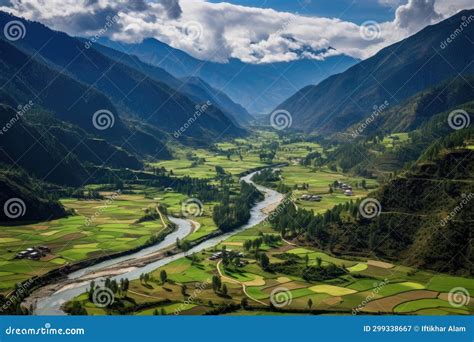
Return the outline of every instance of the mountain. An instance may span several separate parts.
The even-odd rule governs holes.
[[[222,111],[241,125],[246,125],[254,118],[240,105],[232,101],[226,94],[211,87],[208,83],[197,77],[191,77],[180,79],[176,78],[162,68],[143,62],[136,56],[127,54],[100,44],[94,44],[93,48],[97,50],[104,55],[116,61],[126,65],[160,82],[163,82],[172,88],[187,95],[194,101],[200,103],[205,103],[209,101],[219,107]]]
[[[135,118],[144,123],[152,125],[171,135],[182,128],[181,134],[184,138],[190,137],[199,141],[204,145],[213,139],[218,139],[225,132],[227,136],[237,136],[243,134],[243,130],[239,128],[217,107],[209,106],[196,117],[196,103],[186,96],[163,83],[149,77],[126,65],[113,60],[94,49],[87,48],[83,42],[64,33],[55,31],[39,23],[27,21],[4,13],[0,13],[0,26],[4,26],[9,20],[21,20],[25,26],[28,33],[24,38],[12,43],[16,47],[33,55],[49,66],[75,79],[81,83],[87,85],[86,90],[82,92],[71,101],[62,99],[67,105],[68,109],[79,110],[90,115],[101,109],[107,109],[120,118],[121,116]],[[106,95],[115,106],[115,112],[108,107],[101,107],[95,106],[95,110],[88,113],[82,107],[80,102],[88,98],[89,92],[95,89]]]
[[[400,105],[389,108],[381,115],[377,116],[367,127],[362,133],[368,136],[378,133],[385,133],[408,132],[417,129],[437,114],[446,111],[450,109],[454,110],[458,106],[474,100],[474,75],[471,76],[467,75],[462,77],[457,76],[433,87],[424,90],[416,94],[405,101]],[[349,133],[363,124],[365,119],[348,129]]]
[[[199,60],[180,50],[174,48],[153,38],[146,39],[137,44],[128,44],[120,43],[101,38],[100,43],[126,53],[136,55],[144,62],[161,67],[178,78],[182,78],[191,76],[198,77],[208,83],[212,87],[228,95],[232,100],[246,108],[251,114],[259,114],[268,113],[279,103],[299,89],[310,84],[315,84],[333,74],[341,72],[356,63],[355,59],[343,55],[328,58],[323,61],[304,59],[288,62],[260,64],[252,64],[244,63],[237,59],[230,59],[228,63],[219,63]]]
[[[315,86],[309,86],[302,89],[278,106],[277,109],[283,109],[291,113],[293,120],[293,127],[307,132],[332,133],[343,130],[369,116],[375,106],[379,106],[387,101],[390,107],[401,103],[406,99],[427,88],[438,84],[454,77],[461,77],[474,74],[474,49],[469,48],[474,40],[474,26],[470,25],[463,27],[463,19],[474,14],[474,10],[465,10],[435,25],[429,26],[408,38],[383,49],[374,56],[359,63],[340,74],[332,76]],[[452,33],[457,37],[448,44],[443,44]]]
[[[420,92],[407,100],[402,104],[388,109],[367,124],[363,120],[348,128],[346,133],[336,134],[340,144],[327,154],[329,160],[333,165],[341,168],[345,172],[350,172],[369,177],[376,175],[380,176],[401,169],[419,159],[428,147],[436,141],[441,144],[444,139],[452,139],[453,136],[471,132],[472,128],[470,127],[457,131],[450,126],[449,114],[454,111],[464,111],[472,117],[474,113],[474,76],[466,76],[461,78],[453,78],[436,86]],[[400,140],[400,133],[404,133],[405,139]]]
[[[152,155],[158,158],[169,158],[169,153],[161,141],[137,128],[131,130],[118,115],[114,115],[114,125],[104,130],[99,130],[94,126],[93,114],[101,109],[108,110],[112,113],[117,113],[116,108],[108,98],[93,88],[88,87],[74,79],[41,62],[28,53],[20,50],[8,42],[0,39],[0,102],[15,107],[19,106],[32,101],[34,107],[43,108],[55,114],[58,119],[80,127],[89,133],[105,139],[110,142],[129,149],[134,153],[138,152]]]
[[[79,127],[61,121],[33,106],[21,115],[11,107],[0,103],[0,121],[9,123],[8,129],[0,135],[0,163],[24,169],[39,179],[52,183],[71,186],[79,186],[88,181],[94,181],[93,176],[85,169],[85,164],[90,164],[115,168],[143,169],[143,164],[137,158],[126,151],[109,143],[104,139],[99,138],[86,132]]]
[[[0,212],[0,222],[3,224],[17,224],[21,222],[44,221],[58,218],[66,216],[67,212],[59,202],[49,197],[45,184],[37,179],[31,178],[22,172],[14,171],[0,170],[0,203],[4,204],[4,208]]]

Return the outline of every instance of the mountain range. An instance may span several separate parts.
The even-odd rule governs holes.
[[[200,104],[167,84],[102,54],[94,48],[86,48],[83,42],[64,33],[55,31],[39,23],[24,20],[2,12],[0,16],[0,25],[5,26],[10,20],[20,20],[28,32],[23,39],[13,42],[3,41],[2,56],[12,59],[3,66],[15,66],[19,69],[7,68],[12,75],[11,80],[5,83],[10,86],[9,96],[18,98],[14,83],[25,92],[33,92],[25,98],[38,97],[37,103],[54,112],[63,120],[72,122],[89,131],[98,132],[93,125],[92,116],[97,110],[107,110],[113,114],[115,122],[111,129],[103,130],[102,135],[121,137],[121,146],[139,151],[153,149],[147,152],[152,155],[160,152],[152,145],[129,146],[129,141],[142,135],[158,140],[177,131],[193,117]],[[228,136],[239,136],[245,132],[217,107],[210,105],[199,116],[199,122],[188,127],[182,134],[184,143],[187,138],[202,144],[209,142],[209,138],[218,139],[224,132]],[[129,133],[131,125],[127,124],[126,120],[135,120],[139,125],[134,125],[133,132]],[[24,71],[34,65],[39,70],[33,73]],[[21,83],[32,83],[31,87],[27,88]],[[162,134],[154,134],[152,129],[158,129]],[[69,87],[75,88],[75,93],[68,91]],[[35,87],[35,82],[41,83],[40,87]],[[20,82],[19,73],[24,77]],[[32,63],[24,63],[27,59]],[[45,81],[49,76],[51,81]]]
[[[373,56],[353,66],[343,73],[331,76],[318,84],[305,87],[276,107],[288,111],[293,119],[293,128],[300,129],[306,132],[315,132],[327,134],[343,131],[369,117],[376,106],[379,107],[385,103],[392,107],[400,104],[418,92],[452,78],[474,74],[474,50],[472,46],[474,39],[474,27],[466,22],[474,15],[474,10],[465,10],[437,24],[429,26],[414,35],[383,49]],[[450,43],[446,44],[448,38],[454,36]]]
[[[220,63],[200,60],[195,58],[183,51],[174,48],[153,38],[148,38],[137,44],[128,44],[116,42],[101,37],[100,43],[125,53],[137,56],[144,62],[161,67],[178,78],[193,77],[198,77],[214,88],[226,94],[235,102],[241,105],[252,114],[267,114],[277,105],[303,87],[312,84],[316,84],[333,74],[341,72],[358,62],[355,58],[342,55],[330,57],[320,61],[308,59],[301,59],[289,62],[254,64],[245,63],[232,57],[227,63]]]

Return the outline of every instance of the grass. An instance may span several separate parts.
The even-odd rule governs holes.
[[[440,299],[434,298],[436,299],[421,299],[407,302],[397,305],[394,309],[394,313],[408,313],[424,309],[447,308],[449,309],[454,307],[446,301]],[[465,309],[467,307],[460,307]]]
[[[98,256],[127,250],[145,244],[151,236],[160,232],[164,228],[160,220],[141,223],[134,223],[144,215],[144,210],[149,207],[153,208],[157,202],[140,194],[141,189],[136,189],[137,193],[118,196],[112,203],[106,204],[106,200],[81,200],[68,198],[60,200],[66,208],[74,210],[76,215],[47,222],[18,226],[2,226],[0,245],[0,269],[12,274],[0,274],[0,292],[5,292],[12,288],[17,282],[25,280],[33,276],[43,274],[66,263],[71,263]],[[51,250],[53,255],[44,260],[34,261],[14,258],[17,253],[27,248],[46,244]],[[92,223],[86,224],[87,218]]]
[[[316,293],[324,293],[328,294],[332,296],[341,296],[356,293],[357,291],[347,288],[330,285],[316,285],[309,288],[312,291]]]

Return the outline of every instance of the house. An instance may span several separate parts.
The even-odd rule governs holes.
[[[168,192],[172,192],[173,190],[173,188],[169,187],[165,188],[165,191]]]
[[[348,196],[352,196],[353,194],[352,190],[347,189],[344,191],[344,195]]]
[[[46,246],[39,246],[37,247],[32,247],[28,248],[25,250],[18,253],[15,257],[17,259],[23,259],[38,260],[42,257],[46,256],[47,254],[51,253],[51,249]]]

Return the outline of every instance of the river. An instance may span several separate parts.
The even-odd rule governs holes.
[[[34,315],[66,315],[60,308],[64,303],[85,292],[89,286],[92,279],[97,283],[105,280],[104,276],[97,275],[95,278],[93,274],[127,261],[146,256],[172,246],[176,242],[176,238],[182,239],[191,233],[192,229],[191,223],[187,220],[170,217],[170,220],[178,226],[177,230],[170,234],[161,242],[153,246],[144,249],[133,254],[109,260],[77,271],[69,274],[67,279],[63,279],[54,285],[57,291],[41,297],[35,301]],[[153,271],[160,267],[187,255],[213,247],[233,235],[256,225],[266,219],[268,215],[261,210],[277,205],[283,199],[283,195],[271,189],[253,183],[251,179],[256,172],[250,174],[241,178],[241,180],[254,185],[265,195],[264,200],[255,204],[251,211],[251,216],[248,222],[239,228],[230,232],[202,242],[185,253],[180,253],[152,262],[140,267],[134,267],[126,269],[121,273],[117,275],[107,277],[113,279],[127,278],[130,280],[138,279],[141,274]],[[86,281],[80,280],[84,277],[88,277]]]

